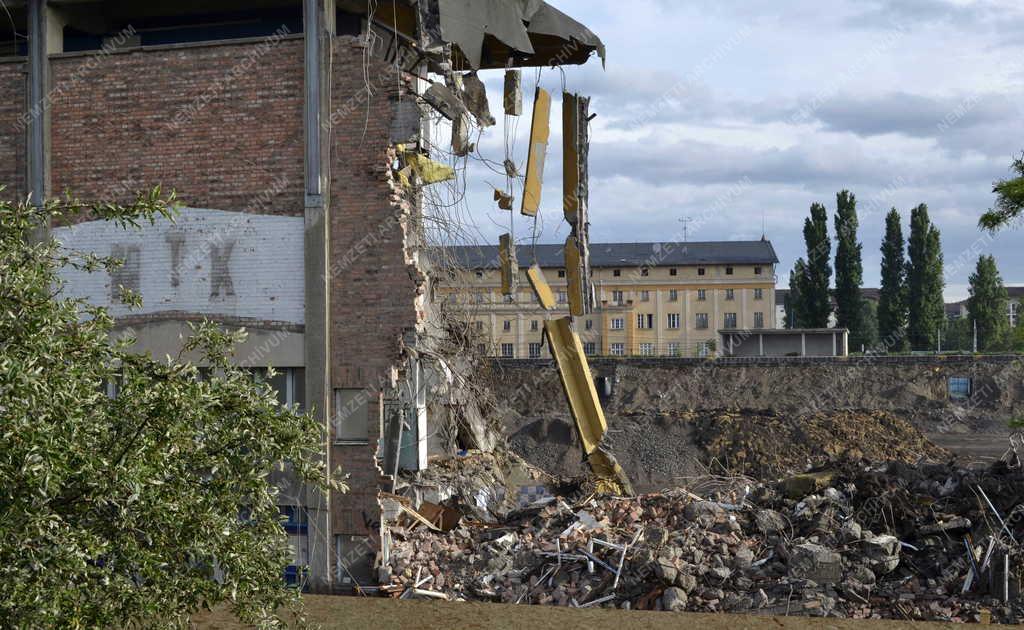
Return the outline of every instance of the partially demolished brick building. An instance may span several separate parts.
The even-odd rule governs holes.
[[[139,351],[175,355],[190,321],[207,318],[249,330],[237,360],[256,369],[270,364],[281,371],[274,382],[283,402],[313,409],[325,423],[324,457],[350,475],[351,492],[321,498],[283,482],[282,503],[296,547],[296,566],[309,565],[308,584],[315,591],[341,590],[371,577],[370,565],[379,545],[380,491],[387,490],[396,467],[415,469],[426,466],[427,404],[422,383],[430,367],[420,351],[431,304],[416,179],[405,167],[428,157],[423,132],[430,106],[422,97],[428,88],[472,70],[579,64],[604,49],[599,39],[579,23],[540,0],[396,0],[388,3],[347,0],[6,0],[12,24],[0,26],[0,181],[8,197],[40,199],[68,191],[82,199],[127,201],[155,184],[176,192],[183,205],[178,218],[128,233],[96,221],[53,229],[68,247],[119,256],[127,263],[113,275],[68,275],[66,291],[110,308],[119,325],[137,335]],[[137,290],[145,301],[142,310],[129,310],[116,300],[119,285]],[[448,89],[447,96],[461,101],[461,89]]]

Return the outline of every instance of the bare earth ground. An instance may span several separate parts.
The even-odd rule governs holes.
[[[365,630],[422,630],[443,629],[474,630],[493,629],[568,630],[572,628],[606,628],[663,630],[683,628],[699,628],[703,630],[783,630],[801,628],[824,630],[883,630],[956,628],[955,624],[887,621],[862,621],[800,617],[768,617],[636,611],[608,609],[567,609],[551,607],[469,603],[402,601],[380,598],[304,596],[309,622],[320,625],[326,630],[357,628]],[[245,628],[224,611],[199,616],[193,619],[193,626],[199,630],[236,630]]]
[[[938,446],[946,448],[968,462],[980,462],[988,464],[992,463],[1002,456],[1008,448],[1010,431],[1008,429],[1003,433],[980,433],[968,434],[946,433],[925,433],[926,437]]]

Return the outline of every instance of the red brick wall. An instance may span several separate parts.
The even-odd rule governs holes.
[[[401,341],[404,333],[416,328],[416,271],[405,259],[404,213],[409,207],[392,186],[390,174],[391,157],[389,132],[393,114],[391,99],[399,92],[395,76],[383,62],[372,62],[369,75],[374,94],[368,97],[363,76],[363,49],[351,38],[337,38],[335,45],[331,114],[333,129],[330,211],[331,307],[331,359],[333,387],[365,389],[371,393],[369,446],[334,446],[333,458],[350,476],[351,493],[335,497],[333,512],[335,533],[357,534],[366,533],[364,514],[379,520],[377,489],[388,482],[379,473],[374,460],[379,433],[381,391],[393,366],[401,366]]]
[[[19,119],[26,110],[26,75],[22,73],[24,62],[0,63],[0,185],[6,185],[7,189],[2,193],[3,199],[18,199],[26,193],[24,182],[26,167],[26,131],[19,128]]]
[[[302,214],[304,210],[303,181],[303,41],[287,38],[281,41],[192,47],[114,54],[91,62],[89,57],[77,56],[52,59],[52,73],[56,91],[52,109],[52,186],[55,194],[68,190],[83,199],[128,199],[137,190],[159,185],[176,190],[183,204],[195,207],[276,214]]]

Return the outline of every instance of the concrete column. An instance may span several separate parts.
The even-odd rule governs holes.
[[[305,44],[304,62],[305,186],[305,342],[306,398],[315,415],[325,426],[324,456],[329,472],[334,468],[331,453],[334,432],[332,426],[330,362],[330,318],[329,314],[331,271],[329,260],[329,223],[328,219],[330,170],[327,155],[329,131],[323,123],[330,100],[328,71],[331,39],[335,12],[333,0],[303,0]],[[333,530],[330,515],[330,497],[311,489],[307,498],[310,526],[310,581],[312,590],[328,590],[333,581]]]
[[[836,338],[837,333],[833,333],[832,336],[832,355],[835,356],[837,355],[837,336]]]
[[[747,322],[746,319],[748,305],[747,298],[747,289],[742,288],[737,290],[740,294],[740,301],[741,305],[738,317],[740,320],[737,324],[740,329],[749,329],[753,327],[753,322]]]
[[[47,20],[48,9],[46,0],[28,0],[28,65],[29,69],[28,134],[27,187],[34,205],[41,206],[48,192],[49,184],[48,164],[49,160],[49,110],[46,99],[50,84],[50,68],[47,43],[49,31]]]
[[[690,310],[690,295],[691,291],[687,288],[681,287],[680,292],[682,296],[683,303],[681,317],[681,335],[680,339],[681,347],[681,356],[689,356],[689,336],[690,327],[694,325],[693,316]]]
[[[655,332],[656,336],[655,347],[655,355],[661,355],[664,351],[663,345],[665,337],[663,330],[667,330],[667,320],[665,309],[663,309],[663,291],[659,289],[653,291],[655,302]]]
[[[759,356],[763,356],[765,355],[764,351],[764,347],[763,340],[764,336],[762,332],[758,334],[759,342]]]
[[[806,335],[805,333],[801,333],[801,356],[806,356]]]

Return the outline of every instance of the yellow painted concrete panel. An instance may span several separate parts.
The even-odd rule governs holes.
[[[551,98],[547,91],[538,87],[536,92],[524,189],[521,211],[523,215],[536,216],[539,210],[543,183],[543,175],[550,133],[550,120]]]
[[[580,340],[571,327],[571,317],[545,321],[545,331],[551,351],[557,363],[562,384],[586,454],[590,455],[598,449],[607,427],[606,421]]]
[[[550,287],[547,283],[539,266],[533,265],[527,270],[527,277],[542,308],[549,310],[554,309],[557,304],[554,294]]]

